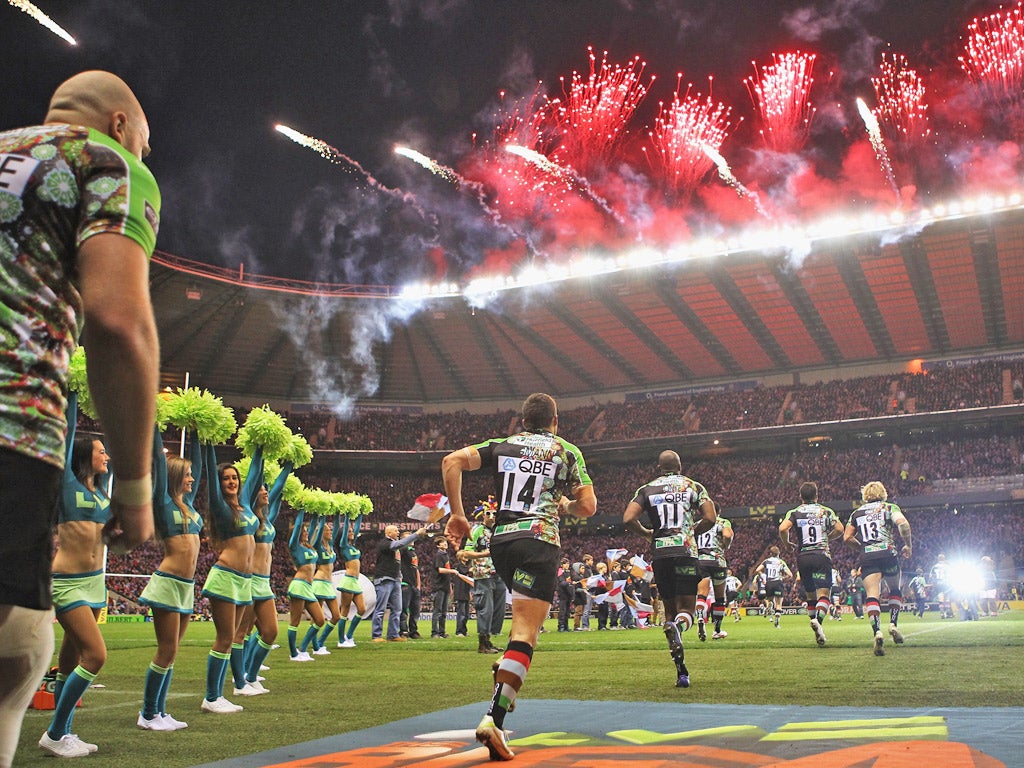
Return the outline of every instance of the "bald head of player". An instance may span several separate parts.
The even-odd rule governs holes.
[[[150,129],[142,106],[129,86],[119,77],[109,72],[97,70],[91,70],[76,74],[58,86],[50,101],[45,123],[79,125],[92,128],[112,138],[140,160],[149,154]]]
[[[659,456],[658,464],[661,471],[670,472],[681,472],[681,461],[679,456],[675,451],[665,450]]]

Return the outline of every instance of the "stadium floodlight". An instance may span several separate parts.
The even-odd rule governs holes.
[[[787,224],[747,229],[719,237],[705,236],[671,244],[662,249],[649,246],[638,246],[613,255],[582,254],[562,264],[548,263],[545,267],[527,266],[513,274],[478,277],[463,286],[446,282],[440,286],[416,284],[402,288],[401,297],[454,296],[473,298],[503,290],[536,286],[581,277],[588,277],[660,265],[677,264],[694,259],[709,259],[733,253],[783,250],[810,253],[815,242],[840,240],[855,235],[878,234],[907,227],[919,228],[941,221],[1020,208],[1024,203],[1024,192],[1014,192],[1006,195],[981,194],[976,197],[948,200],[911,212],[896,208],[885,212],[838,213],[801,224]]]

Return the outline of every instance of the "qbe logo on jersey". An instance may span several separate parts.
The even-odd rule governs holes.
[[[501,509],[521,513],[527,513],[539,506],[542,493],[546,490],[545,481],[550,486],[557,470],[557,465],[552,461],[535,458],[498,457],[497,462],[502,478]]]

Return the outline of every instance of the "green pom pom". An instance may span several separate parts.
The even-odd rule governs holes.
[[[84,347],[80,346],[75,349],[69,361],[68,376],[67,381],[69,389],[78,393],[78,410],[93,419],[97,419],[98,415],[91,397],[87,377],[87,362]]]
[[[355,517],[355,511],[358,507],[358,503],[356,494],[350,493],[339,493],[338,506],[338,512],[343,515],[350,517]]]
[[[207,390],[193,387],[186,389],[179,388],[173,393],[161,393],[157,402],[157,421],[162,430],[168,423],[180,428],[196,432],[200,442],[208,444],[222,444],[227,442],[236,431],[237,425],[232,409],[224,405],[222,400]]]
[[[295,468],[299,468],[310,463],[313,456],[313,451],[306,439],[300,434],[293,434],[287,448],[280,458],[283,462],[290,460]]]
[[[305,490],[305,486],[293,473],[286,478],[282,498],[291,508],[300,508],[299,499]]]
[[[301,497],[300,508],[306,511],[306,513],[320,516],[332,514],[333,503],[331,493],[317,488],[306,488]]]
[[[359,498],[359,510],[357,514],[364,516],[370,514],[373,510],[373,504],[371,499],[368,496],[362,495]]]
[[[240,484],[244,484],[245,480],[248,475],[251,464],[251,457],[244,457],[234,462],[234,466],[238,472]]]
[[[276,459],[282,457],[291,443],[292,433],[281,416],[270,409],[268,405],[251,410],[242,427],[238,431],[238,435],[235,442],[237,448],[246,456],[252,456],[257,447],[262,446],[265,458]]]

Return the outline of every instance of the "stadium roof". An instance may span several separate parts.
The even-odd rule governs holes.
[[[415,305],[398,298],[385,286],[318,286],[213,269],[162,253],[153,258],[152,289],[161,337],[164,384],[179,385],[188,371],[191,383],[225,397],[289,401],[434,404],[517,400],[533,390],[564,397],[667,388],[838,366],[992,353],[1024,347],[1024,210],[935,222],[915,233],[900,232],[888,242],[877,234],[820,240],[799,261],[783,250],[741,252],[506,291],[476,309],[462,296],[430,299]]]

